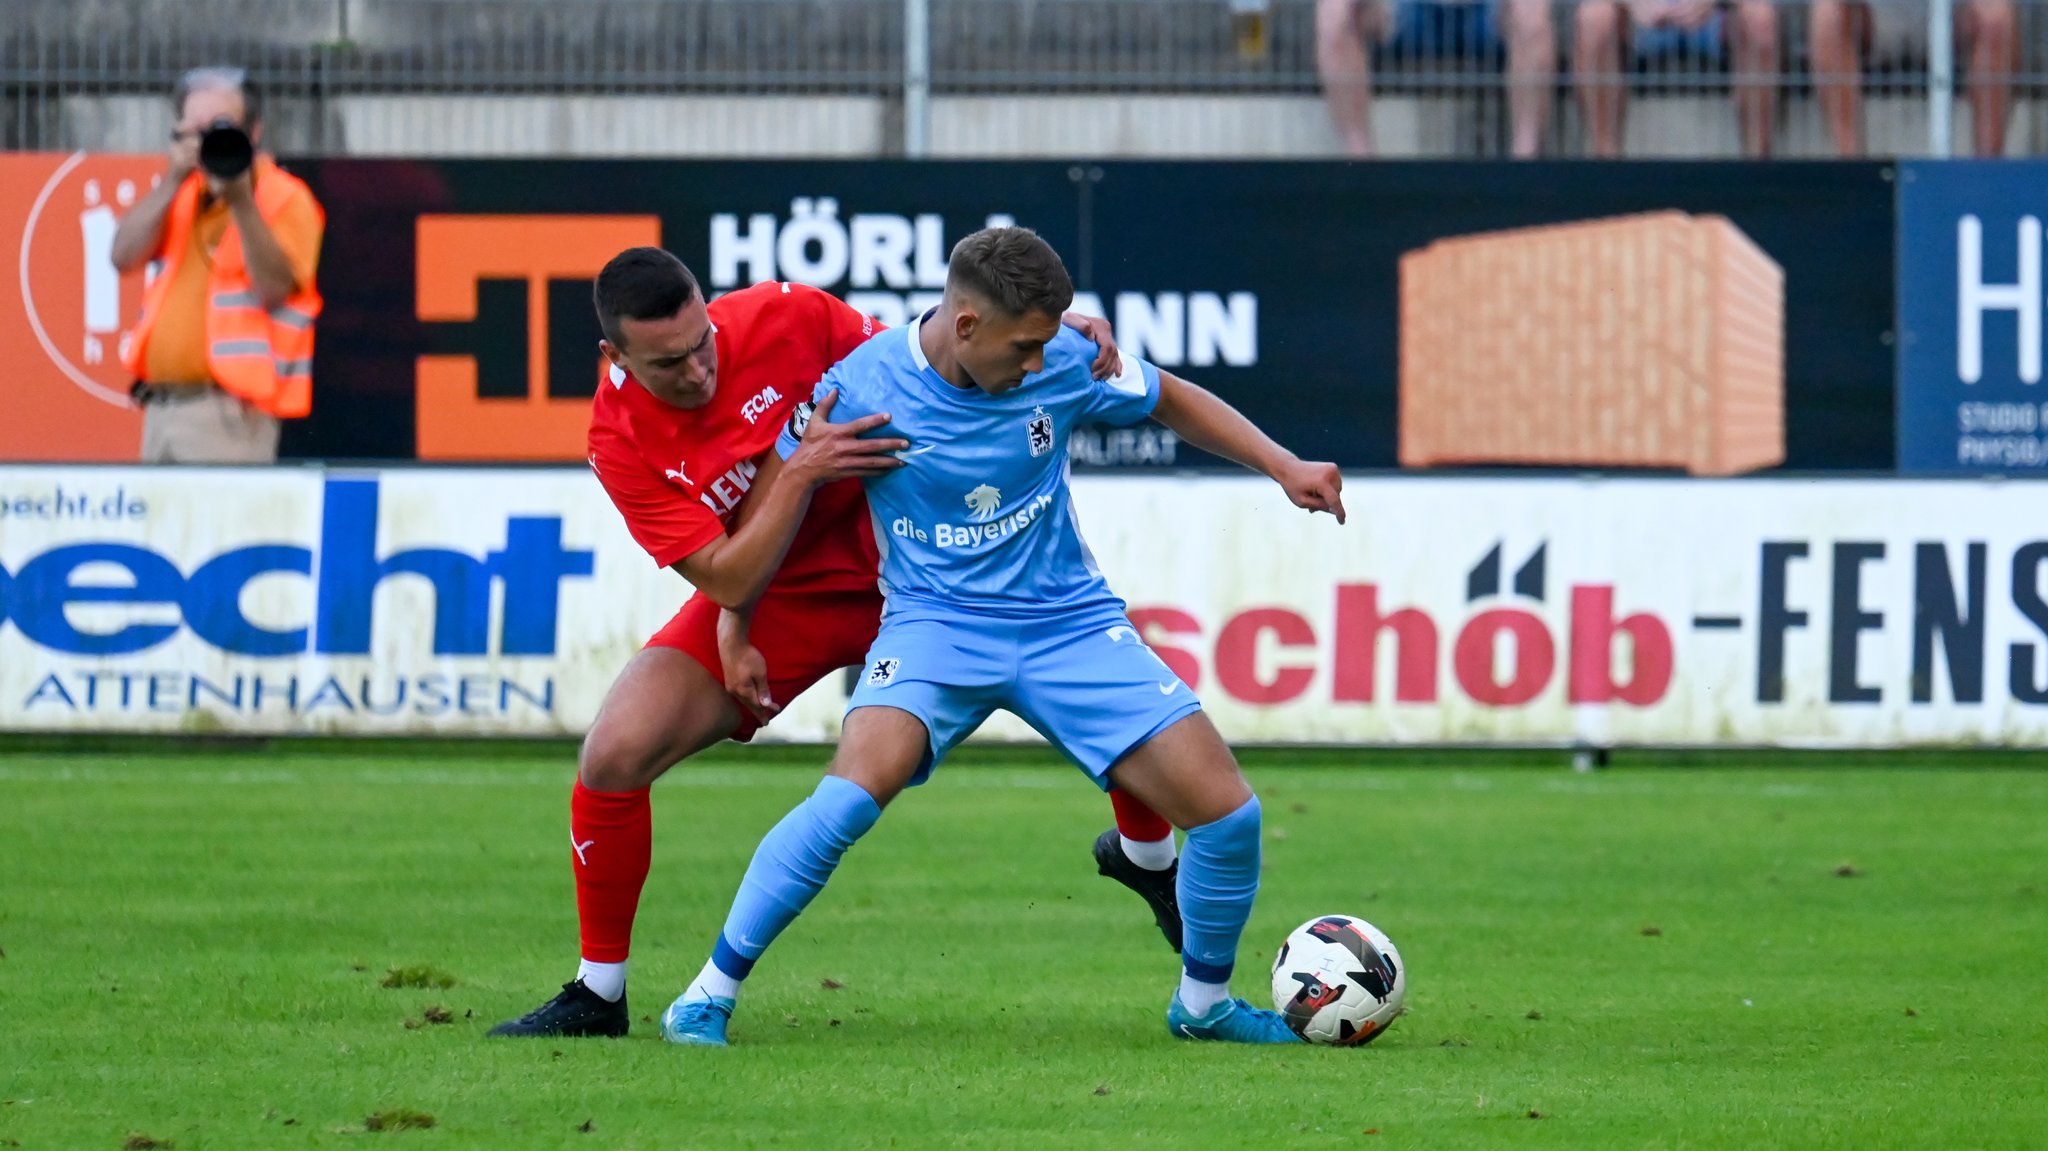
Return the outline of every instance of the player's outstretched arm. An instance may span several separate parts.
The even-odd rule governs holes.
[[[903,465],[894,453],[908,449],[908,442],[899,438],[862,439],[862,435],[889,422],[885,412],[838,424],[828,418],[837,398],[835,392],[820,400],[797,449],[786,461],[770,450],[729,533],[718,538],[673,565],[684,578],[723,608],[752,604],[767,587],[794,538],[815,487],[831,480],[878,475]]]
[[[1342,477],[1333,463],[1303,461],[1270,438],[1250,420],[1215,395],[1190,382],[1160,370],[1159,398],[1151,416],[1186,442],[1209,453],[1227,458],[1277,481],[1297,507],[1330,513],[1342,524],[1346,516],[1341,497]]]

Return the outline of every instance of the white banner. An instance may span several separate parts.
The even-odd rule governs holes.
[[[1384,478],[1352,481],[1349,526],[1299,512],[1256,477],[1078,479],[1075,502],[1097,560],[1163,658],[1198,690],[1224,734],[1240,742],[1896,745],[1914,743],[2048,744],[2048,487],[2025,482]],[[583,731],[616,672],[688,594],[687,586],[639,552],[595,482],[583,470],[275,470],[0,467],[0,730],[63,731],[533,735]],[[801,698],[763,737],[831,739],[845,699],[837,677]],[[989,738],[1028,738],[1022,724],[998,715]]]

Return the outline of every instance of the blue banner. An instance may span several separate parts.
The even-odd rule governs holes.
[[[2042,387],[2044,348],[2043,332],[2042,217],[2048,211],[2048,164],[1951,161],[1902,164],[1898,219],[1898,461],[1901,472],[1967,474],[2048,471],[2048,387]]]

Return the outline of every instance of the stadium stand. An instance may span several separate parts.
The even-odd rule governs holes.
[[[1298,157],[1343,156],[1317,74],[1316,0],[83,0],[13,0],[0,42],[0,144],[9,149],[158,150],[161,94],[184,68],[223,60],[246,64],[273,94],[274,143],[283,154],[458,156],[889,156]],[[1508,86],[1497,18],[1484,6],[1396,0],[1387,38],[1374,40],[1372,122],[1380,156],[1483,157],[1509,153]],[[1629,98],[1621,154],[1636,157],[1739,157],[1726,39],[1710,35],[1655,53],[1642,35],[1622,58]],[[1928,60],[1927,37],[1889,35],[1864,59],[1864,150],[1873,156],[1928,152],[1932,90],[1943,82]],[[1780,91],[1772,154],[1795,158],[1836,154],[1812,83],[1807,6],[1780,4],[1778,73],[1756,79]],[[2041,5],[2020,4],[2008,155],[2048,152],[2048,118],[2043,115]],[[1574,4],[1553,8],[1559,64],[1541,154],[1582,156],[1589,144],[1574,86]],[[1971,140],[1965,41],[1959,40],[1953,66],[1956,152]],[[1925,22],[1925,2],[1880,0],[1889,30]],[[906,41],[929,44],[928,57],[906,56]]]

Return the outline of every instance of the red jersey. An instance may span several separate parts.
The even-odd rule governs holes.
[[[658,399],[616,367],[596,391],[588,440],[591,465],[637,542],[661,566],[671,566],[726,533],[757,472],[758,457],[770,449],[797,403],[807,400],[824,372],[874,334],[879,325],[830,294],[809,286],[769,282],[726,294],[708,305],[717,351],[717,385],[712,400],[700,409],[679,409]],[[860,480],[843,480],[819,487],[771,588],[784,591],[872,591],[876,586],[879,557]]]

